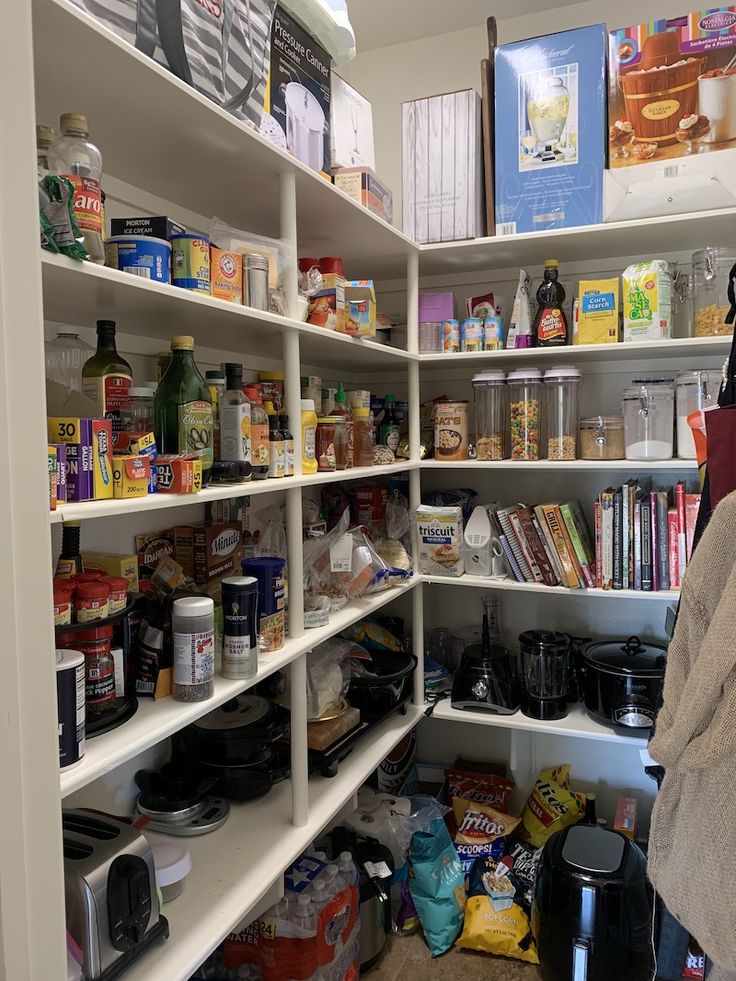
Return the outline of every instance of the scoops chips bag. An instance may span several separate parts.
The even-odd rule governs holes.
[[[570,765],[566,764],[561,766],[547,769],[540,772],[523,811],[521,837],[535,847],[542,847],[553,834],[578,821],[583,816],[585,809],[585,795],[571,791],[569,777]]]
[[[457,827],[454,841],[458,856],[465,875],[469,873],[476,859],[487,857],[500,858],[506,850],[508,837],[518,826],[520,818],[507,815],[489,806],[460,798],[454,798],[453,809]]]

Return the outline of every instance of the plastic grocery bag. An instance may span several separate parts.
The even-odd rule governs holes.
[[[464,875],[453,843],[443,819],[435,819],[426,832],[417,832],[412,836],[410,850],[409,889],[419,917],[427,944],[433,956],[441,955],[452,947],[462,928],[465,903]]]

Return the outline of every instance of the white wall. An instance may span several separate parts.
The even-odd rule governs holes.
[[[480,91],[480,60],[488,54],[485,23],[476,27],[396,45],[391,45],[359,54],[353,62],[341,68],[340,73],[373,103],[376,172],[393,191],[396,225],[401,226],[401,172],[400,107],[402,102],[440,93],[470,88]],[[665,0],[619,0],[615,7],[614,22],[610,22],[610,6],[602,0],[587,0],[544,13],[501,20],[498,25],[499,43],[506,43],[528,37],[608,21],[611,29],[662,17],[671,17],[692,9],[686,3],[680,11]]]

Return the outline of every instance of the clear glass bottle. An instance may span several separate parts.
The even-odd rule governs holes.
[[[267,479],[269,470],[270,454],[269,423],[267,414],[264,409],[260,390],[257,385],[249,385],[244,390],[251,406],[251,455],[252,475],[253,479]]]
[[[227,462],[238,462],[250,464],[251,456],[251,406],[243,391],[243,366],[237,363],[227,363],[225,366],[226,388],[219,396],[218,401],[219,410],[220,460]],[[251,478],[244,476],[246,480]]]
[[[544,375],[545,406],[546,454],[548,460],[567,461],[576,459],[579,421],[579,400],[580,370],[571,366],[558,366],[546,371]]]
[[[475,437],[476,459],[482,461],[499,461],[508,458],[508,431],[509,395],[505,372],[494,370],[475,375],[472,380],[475,399]]]
[[[62,328],[57,333],[56,338],[45,345],[45,364],[46,378],[63,385],[68,389],[81,393],[83,389],[83,370],[84,366],[94,354],[94,348],[80,339],[79,335],[75,331]]]
[[[120,417],[122,405],[126,399],[132,383],[132,370],[130,365],[116,350],[116,323],[111,320],[98,320],[96,324],[97,336],[97,348],[95,353],[83,366],[83,394],[96,403],[100,415],[112,420],[114,432],[121,429]]]
[[[120,413],[121,427],[124,431],[137,432],[154,432],[154,393],[148,387],[131,387],[126,398],[121,406]]]
[[[172,359],[158,387],[155,398],[155,432],[158,451],[162,454],[174,454],[185,453],[198,455],[202,463],[202,481],[204,486],[208,483],[213,463],[213,418],[211,398],[208,387],[194,360],[194,339],[190,336],[182,335],[171,339]]]
[[[86,116],[67,112],[60,117],[60,134],[48,148],[47,157],[50,172],[65,177],[71,181],[75,188],[74,209],[76,218],[92,261],[103,266],[105,262],[103,215],[101,189],[102,171],[102,156],[97,146],[89,140],[89,132]]]
[[[273,478],[283,478],[285,474],[285,456],[284,437],[279,427],[279,417],[272,402],[268,401],[263,404],[268,419],[269,429],[269,468],[268,477]]]
[[[56,131],[51,127],[40,125],[36,125],[37,171],[39,179],[49,173],[48,154],[48,150],[56,137]]]

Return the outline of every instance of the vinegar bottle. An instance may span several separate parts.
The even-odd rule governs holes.
[[[49,172],[67,178],[74,186],[74,213],[92,262],[105,265],[103,217],[101,188],[102,170],[102,156],[96,145],[90,141],[87,120],[83,115],[67,113],[60,117],[61,135],[50,144],[47,153]]]

